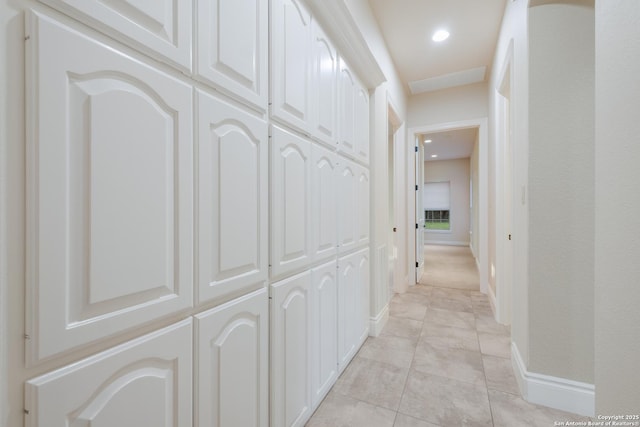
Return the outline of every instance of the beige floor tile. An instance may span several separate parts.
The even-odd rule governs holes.
[[[511,340],[509,336],[499,335],[479,332],[478,335],[481,351],[483,354],[488,355],[506,358],[511,358]]]
[[[482,355],[487,387],[491,389],[513,394],[520,395],[520,393],[517,382],[515,377],[510,359],[492,356]]]
[[[435,324],[453,327],[470,329],[475,330],[475,316],[471,313],[453,311],[434,308],[430,308],[424,317],[425,324]]]
[[[382,408],[345,396],[340,395],[336,393],[330,393],[307,424],[306,427],[393,427],[396,412]]]
[[[394,297],[390,304],[390,316],[405,318],[422,321],[424,319],[427,308],[426,306],[418,303],[403,302]]]
[[[438,347],[462,349],[479,352],[480,350],[476,331],[471,329],[456,328],[442,325],[425,322],[420,335],[420,341],[428,343]]]
[[[394,336],[381,335],[381,336],[368,338],[358,353],[358,357],[362,357],[393,365],[404,368],[409,368],[415,352],[416,344],[416,340]]]
[[[494,318],[492,313],[490,314],[480,314],[476,313],[476,328],[478,332],[490,333],[491,334],[510,336],[510,327],[497,323]]]
[[[491,426],[491,415],[486,388],[437,376],[427,375],[412,370],[407,382],[400,406],[399,412],[420,419],[443,426],[467,426],[482,427]]]
[[[531,404],[523,400],[521,397],[511,394],[493,390],[489,390],[489,396],[493,417],[495,427],[512,427],[516,426],[537,427],[545,427],[554,426],[554,422],[579,421],[588,421],[589,418],[575,415],[545,407]]]
[[[429,304],[429,308],[443,309],[452,311],[461,312],[473,313],[473,309],[472,305],[470,301],[461,301],[461,300],[443,297],[431,297]]]
[[[397,302],[416,304],[427,307],[430,301],[430,297],[426,293],[418,292],[407,292],[400,294],[395,294],[392,301]]]
[[[417,340],[420,336],[422,330],[423,324],[421,321],[390,316],[380,335],[383,336],[395,336]]]
[[[440,427],[435,424],[431,423],[415,418],[402,414],[398,413],[396,417],[394,427]]]
[[[333,389],[336,393],[353,398],[378,406],[393,410],[397,410],[402,394],[408,373],[408,369],[364,358],[358,356],[352,361],[338,380]]]
[[[416,354],[412,366],[412,371],[414,370],[425,374],[437,375],[480,386],[485,387],[485,377],[483,368],[482,355],[478,352],[452,348],[444,348],[436,347],[427,343],[420,341],[416,350]]]

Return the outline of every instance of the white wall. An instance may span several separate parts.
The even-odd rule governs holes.
[[[488,87],[486,82],[468,85],[414,95],[410,97],[408,111],[408,127],[416,127],[462,121],[481,118],[488,116]]]
[[[461,159],[432,161],[425,161],[424,173],[425,183],[432,182],[450,182],[450,230],[447,231],[441,230],[436,231],[430,230],[425,231],[425,244],[432,244],[442,243],[460,245],[469,245],[470,203],[469,185],[470,177],[470,158]]]
[[[529,225],[530,231],[529,259],[530,371],[593,384],[593,322],[594,192],[594,10],[587,4],[547,4],[530,8],[529,15],[529,136]]]
[[[605,0],[596,2],[595,14],[596,112],[595,127],[595,363],[596,414],[638,414],[640,405],[638,358],[640,351],[640,268],[637,257],[640,252],[640,200],[638,194],[640,147],[638,140],[640,129],[638,114],[640,110],[640,88],[637,83],[640,72],[640,26],[640,2],[633,0]]]

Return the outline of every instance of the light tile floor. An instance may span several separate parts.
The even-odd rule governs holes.
[[[513,427],[541,427],[554,426],[555,421],[586,421],[590,419],[525,402],[520,396],[510,361],[510,330],[494,321],[487,297],[479,292],[417,285],[405,294],[395,296],[390,305],[390,318],[380,336],[367,340],[308,423],[306,427],[438,427],[478,426]]]

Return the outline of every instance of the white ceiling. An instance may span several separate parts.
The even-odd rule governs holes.
[[[447,160],[465,158],[469,158],[472,154],[474,145],[478,131],[477,128],[461,129],[420,135],[420,141],[424,149],[425,161],[432,161]],[[432,143],[424,143],[425,139],[431,139]],[[433,154],[437,155],[437,158],[431,158]]]
[[[506,0],[368,0],[377,20],[401,79],[410,89],[412,94],[482,81],[487,78],[492,61]],[[450,37],[443,42],[437,43],[431,40],[433,33],[442,28],[450,32]]]

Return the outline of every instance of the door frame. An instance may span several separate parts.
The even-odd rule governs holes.
[[[462,129],[478,128],[478,174],[479,178],[478,187],[478,213],[479,217],[478,242],[478,252],[476,258],[480,280],[480,291],[485,294],[488,292],[489,275],[488,258],[488,222],[489,212],[488,208],[489,196],[489,184],[488,175],[489,162],[488,117],[420,126],[409,128],[409,140],[415,141],[419,134],[432,133]],[[415,194],[416,174],[409,174],[411,180],[409,188],[413,194],[409,196],[417,204],[417,195]],[[415,208],[412,213],[413,223],[417,223]],[[414,252],[414,258],[418,254]]]

